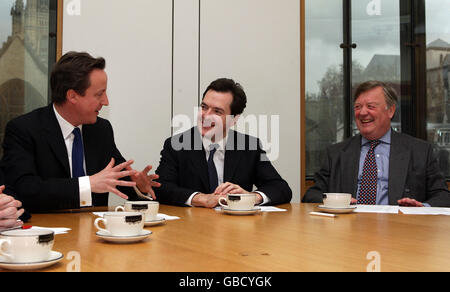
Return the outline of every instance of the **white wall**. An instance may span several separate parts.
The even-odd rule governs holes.
[[[110,120],[113,125],[118,147],[126,158],[135,159],[137,167],[142,168],[149,162],[156,169],[164,139],[171,135],[171,119],[173,115],[184,114],[193,119],[193,110],[198,104],[204,90],[209,83],[219,77],[233,78],[244,86],[248,97],[247,114],[280,115],[279,156],[274,164],[293,189],[294,202],[300,202],[300,39],[299,0],[175,0],[172,14],[172,1],[164,0],[65,0],[65,11],[63,27],[63,53],[71,50],[84,51],[107,58],[110,106],[101,115]],[[68,4],[81,3],[79,13],[73,9],[68,15]]]

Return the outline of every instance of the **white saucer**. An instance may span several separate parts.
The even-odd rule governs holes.
[[[145,221],[145,227],[153,226],[161,224],[164,224],[166,220],[163,216],[157,216],[157,220]]]
[[[222,206],[222,210],[225,214],[234,215],[253,215],[258,213],[261,212],[261,208],[260,207],[256,207],[250,210],[235,210],[223,207]]]
[[[358,207],[356,206],[351,206],[339,208],[340,207],[327,207],[323,205],[321,205],[317,208],[324,212],[328,213],[339,214],[346,214],[354,212],[354,210]]]
[[[36,270],[45,268],[53,265],[61,261],[64,257],[62,253],[54,251],[51,251],[51,253],[49,259],[45,261],[32,263],[12,263],[7,261],[5,257],[1,256],[0,257],[0,269],[4,269],[17,271],[30,270]]]
[[[133,236],[112,236],[101,231],[100,231],[96,233],[97,237],[98,237],[108,242],[119,243],[133,243],[141,241],[145,239],[150,236],[153,232],[144,229],[141,235]]]

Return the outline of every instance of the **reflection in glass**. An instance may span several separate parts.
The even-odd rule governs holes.
[[[427,74],[427,137],[429,141],[435,144],[440,166],[443,173],[446,177],[450,177],[450,91],[449,87],[450,79],[450,22],[448,19],[448,11],[450,11],[450,2],[447,0],[426,0],[426,24],[427,46],[426,50]]]
[[[330,145],[342,141],[344,137],[344,115],[342,50],[339,46],[343,39],[342,26],[343,18],[342,1],[318,0],[306,0],[306,8],[306,89],[306,176],[311,177],[319,170],[324,157],[325,149]]]
[[[48,69],[49,19],[49,0],[2,0],[0,4],[0,119],[0,141],[3,141],[5,126],[8,121],[29,111],[47,105],[48,87]],[[0,158],[4,149],[0,148]]]
[[[368,7],[368,1],[352,1],[352,42],[357,44],[357,48],[353,50],[353,60],[352,85],[354,91],[359,84],[366,81],[375,80],[386,82],[394,88],[400,99],[401,93],[401,70],[400,47],[400,0],[381,0],[378,7]],[[399,102],[397,109],[392,125],[395,130],[401,131],[401,111]],[[353,124],[354,134],[358,133],[355,123]]]

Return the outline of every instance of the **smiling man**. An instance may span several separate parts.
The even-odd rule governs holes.
[[[156,192],[158,201],[167,204],[212,208],[216,207],[220,198],[230,194],[255,194],[258,205],[271,205],[289,203],[292,197],[292,192],[287,182],[283,180],[266,156],[264,151],[261,147],[259,139],[230,130],[246,107],[247,98],[242,86],[231,79],[221,78],[211,83],[205,91],[197,119],[197,126],[181,134],[166,140],[162,151],[160,164],[156,172],[160,177],[159,181],[162,185]],[[253,191],[255,185],[257,189]]]
[[[398,100],[396,92],[385,83],[377,81],[370,81],[360,85],[355,92],[354,105],[355,120],[360,134],[341,143],[332,146],[327,149],[326,158],[322,167],[315,177],[315,185],[306,192],[303,199],[303,203],[322,203],[323,193],[351,193],[353,197],[352,203],[375,205],[396,205],[416,207],[430,206],[437,207],[450,207],[450,193],[441,172],[431,144],[404,134],[398,133],[391,129],[391,121],[395,114]]]
[[[70,52],[63,56],[54,67],[51,76],[52,103],[48,106],[12,120],[7,125],[3,146],[4,150],[3,165],[7,182],[15,191],[14,195],[23,203],[24,208],[31,212],[41,212],[45,211],[107,205],[109,191],[125,199],[135,200],[139,197],[149,198],[142,193],[154,196],[153,188],[160,184],[152,181],[158,176],[148,174],[152,166],[147,166],[142,172],[131,169],[132,161],[125,161],[115,145],[112,124],[98,116],[103,107],[109,105],[107,93],[107,75],[105,71],[105,59],[95,58],[86,53]]]

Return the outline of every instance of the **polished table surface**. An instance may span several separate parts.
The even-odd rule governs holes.
[[[289,211],[281,213],[264,213],[252,216],[232,216],[223,214],[214,210],[199,208],[186,208],[160,205],[160,213],[181,217],[181,220],[167,221],[165,225],[148,227],[153,233],[146,241],[132,244],[116,244],[108,243],[96,237],[96,229],[93,224],[96,217],[90,211],[56,214],[34,214],[30,224],[35,226],[52,227],[67,227],[73,229],[68,234],[56,236],[54,250],[63,253],[66,258],[56,265],[42,271],[65,271],[71,262],[66,256],[73,250],[81,255],[80,271],[106,271],[237,272],[316,271],[366,271],[376,258],[367,257],[370,252],[377,252],[381,271],[450,271],[450,218],[445,216],[416,216],[384,214],[350,214],[332,218],[318,217],[309,215],[309,211],[315,211],[315,205],[307,204],[291,204],[279,206]]]

